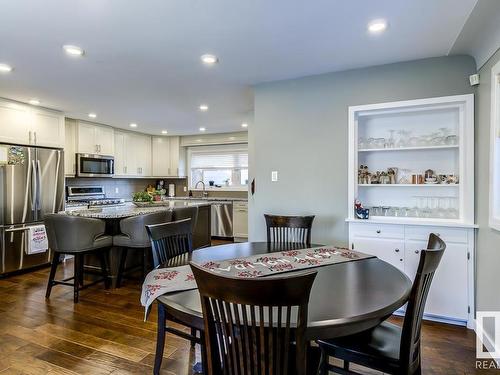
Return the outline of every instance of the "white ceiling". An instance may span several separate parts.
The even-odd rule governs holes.
[[[251,122],[253,107],[252,85],[262,82],[448,54],[477,0],[258,0],[15,0],[2,2],[0,10],[0,62],[11,64],[15,69],[11,74],[0,74],[0,96],[25,102],[36,96],[45,106],[62,110],[70,117],[86,119],[89,112],[97,112],[99,122],[127,128],[130,122],[139,123],[138,132],[158,133],[164,128],[171,134],[194,134],[202,125],[211,133],[241,130],[240,124],[245,121]],[[375,37],[366,33],[367,22],[377,18],[385,18],[389,23],[388,31]],[[86,49],[84,58],[69,58],[62,50],[63,44],[74,44]],[[202,65],[199,58],[203,53],[215,53],[221,60],[214,68]],[[207,103],[211,108],[203,114],[197,110],[199,103]]]

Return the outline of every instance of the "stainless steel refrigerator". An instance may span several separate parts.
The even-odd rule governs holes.
[[[4,144],[0,144],[0,229],[1,251],[0,277],[10,273],[31,268],[49,263],[51,258],[50,250],[40,253],[28,255],[26,251],[28,244],[30,226],[42,224],[45,216],[50,213],[58,212],[64,208],[64,159],[63,150],[37,147],[29,147]]]

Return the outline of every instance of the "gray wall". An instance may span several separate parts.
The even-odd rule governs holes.
[[[264,213],[285,214],[315,214],[316,218],[313,228],[313,241],[345,245],[348,238],[347,227],[344,221],[347,215],[348,106],[381,102],[473,93],[468,81],[468,76],[476,71],[475,61],[470,56],[454,56],[429,59],[374,67],[261,84],[255,87],[255,117],[253,126],[249,129],[250,179],[256,178],[256,194],[249,198],[249,230],[250,240],[265,240]],[[271,182],[271,173],[275,169],[279,174],[279,182]]]
[[[489,171],[490,151],[491,69],[493,65],[500,61],[500,49],[480,70],[480,82],[476,98],[475,140],[476,146],[476,153],[475,157],[476,169],[475,187],[476,193],[476,222],[479,226],[477,237],[477,310],[500,310],[500,295],[498,290],[500,283],[500,275],[498,271],[500,264],[500,233],[488,227],[489,213],[489,187],[490,175]],[[489,337],[495,337],[492,330]]]

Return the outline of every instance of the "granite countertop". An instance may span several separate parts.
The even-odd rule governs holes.
[[[197,206],[197,207],[210,205],[208,202],[201,201],[169,200],[155,203],[150,207],[138,207],[130,202],[120,206],[79,209],[68,211],[63,211],[59,213],[64,214],[90,218],[109,219],[117,219],[152,213],[165,210],[175,210],[176,208]]]
[[[180,200],[209,201],[242,201],[247,202],[249,198],[242,198],[222,197],[196,197],[182,196],[178,196],[176,197],[168,197],[165,199],[170,200]]]

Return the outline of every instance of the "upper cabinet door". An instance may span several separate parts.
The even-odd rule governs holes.
[[[114,156],[114,131],[112,127],[96,125],[95,128],[95,141],[98,146],[98,153],[103,155]]]
[[[115,160],[114,158],[115,166],[115,175],[119,176],[127,174],[126,151],[125,140],[125,133],[117,131],[114,134],[114,139],[115,147],[114,145],[115,155]]]
[[[98,147],[95,141],[96,137],[95,136],[95,132],[96,126],[90,123],[80,122],[78,124],[78,137],[77,135],[78,143],[78,153],[94,154],[98,153]]]
[[[0,101],[0,142],[19,144],[30,144],[32,134],[30,134],[31,130],[31,116],[29,107],[9,102]]]
[[[64,118],[62,114],[55,112],[36,109],[32,111],[32,138],[33,136],[32,144],[39,146],[56,147],[64,148],[65,142],[65,129]]]
[[[78,153],[98,154],[110,156],[114,156],[114,131],[112,127],[99,125],[97,124],[87,122],[79,121],[78,128]]]
[[[170,170],[168,175],[171,176],[179,176],[179,167],[180,145],[180,137],[169,137],[170,139]]]
[[[75,176],[76,172],[76,155],[75,157],[76,149],[76,128],[77,124],[76,120],[70,119],[65,119],[65,144],[64,149],[65,171],[65,176]]]
[[[140,174],[142,176],[151,176],[152,171],[151,170],[151,153],[152,155],[151,148],[151,136],[140,136],[140,142],[141,146],[140,148],[141,152],[139,156],[139,160]]]
[[[170,163],[170,143],[169,138],[165,137],[152,137],[152,175],[158,177],[163,177],[169,175]]]

